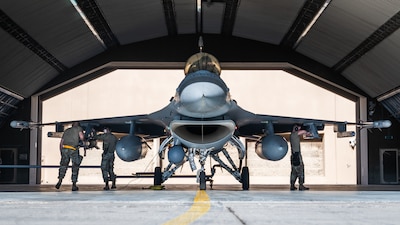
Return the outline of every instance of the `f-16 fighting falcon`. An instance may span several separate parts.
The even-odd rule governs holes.
[[[221,70],[218,60],[210,54],[201,51],[189,58],[184,68],[185,76],[177,88],[175,96],[170,100],[169,104],[160,110],[149,114],[105,118],[80,121],[80,125],[85,128],[85,135],[88,141],[93,129],[100,130],[104,127],[109,127],[114,132],[127,134],[117,142],[116,150],[118,157],[125,161],[134,161],[142,158],[142,144],[148,140],[161,137],[163,141],[159,147],[159,156],[163,157],[167,152],[169,163],[165,168],[156,167],[154,171],[154,185],[160,185],[174,175],[175,171],[185,163],[189,163],[192,171],[196,172],[201,191],[206,189],[206,181],[214,175],[215,170],[211,169],[211,175],[206,175],[205,162],[210,157],[242,184],[243,190],[249,190],[249,168],[241,162],[246,157],[246,149],[239,137],[257,139],[257,144],[262,147],[255,148],[257,154],[261,159],[276,161],[282,159],[288,153],[288,143],[280,134],[287,133],[291,131],[294,124],[298,124],[310,134],[307,138],[319,138],[318,131],[323,130],[325,124],[333,124],[336,132],[354,136],[354,132],[346,132],[346,124],[369,128],[385,128],[391,126],[391,122],[387,120],[371,122],[355,123],[264,115],[257,114],[244,110],[231,98],[229,89],[220,76]],[[238,150],[239,165],[234,164],[229,152],[225,147],[228,142]],[[10,125],[15,128],[32,128],[43,125],[22,121],[13,121]],[[75,122],[68,121],[64,124]],[[90,144],[95,147],[95,142]]]

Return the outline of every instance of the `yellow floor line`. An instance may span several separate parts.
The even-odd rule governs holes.
[[[198,190],[196,195],[194,199],[194,202],[190,209],[186,212],[180,216],[177,217],[163,224],[166,225],[182,225],[189,224],[196,220],[208,212],[211,206],[210,199],[209,201],[209,197],[206,192],[206,191],[202,190]]]

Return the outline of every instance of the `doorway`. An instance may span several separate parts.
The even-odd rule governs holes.
[[[399,183],[399,179],[398,174],[399,174],[398,167],[398,149],[380,149],[380,182],[383,184],[397,184]]]
[[[16,165],[17,163],[17,156],[16,158],[17,153],[17,149],[13,148],[1,148],[0,151],[0,164],[7,165]],[[1,168],[0,171],[0,183],[16,183],[16,168]]]

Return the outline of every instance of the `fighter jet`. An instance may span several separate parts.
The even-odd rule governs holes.
[[[154,171],[154,185],[160,185],[173,176],[176,170],[188,162],[192,170],[196,172],[200,189],[206,190],[206,181],[210,180],[215,173],[215,169],[211,167],[211,175],[206,175],[205,162],[210,157],[215,160],[218,165],[230,173],[242,186],[243,190],[249,190],[249,168],[242,163],[247,151],[240,137],[257,140],[256,154],[262,159],[276,161],[282,159],[288,153],[288,144],[284,137],[278,134],[290,132],[294,124],[299,124],[310,133],[308,139],[320,138],[318,131],[323,130],[325,124],[333,124],[338,137],[354,136],[355,132],[346,131],[346,125],[353,125],[369,128],[385,128],[391,126],[391,122],[387,120],[363,123],[351,123],[343,121],[331,121],[255,114],[242,108],[231,98],[229,89],[220,76],[221,70],[219,62],[213,55],[201,51],[188,58],[184,69],[185,77],[177,87],[175,96],[171,98],[169,104],[160,110],[149,114],[96,119],[80,121],[81,126],[85,128],[85,134],[89,141],[92,130],[100,130],[105,126],[109,127],[114,132],[125,135],[118,140],[116,154],[124,161],[130,162],[142,158],[143,143],[150,139],[159,138],[163,140],[159,148],[159,155],[162,159],[167,152],[169,164],[164,168],[156,167]],[[11,127],[23,129],[37,127],[45,124],[22,121],[11,121]],[[238,150],[239,165],[235,164],[225,146],[229,143]],[[56,133],[49,132],[48,136],[57,136]],[[90,141],[91,146],[96,145]],[[58,123],[53,123],[60,127]]]

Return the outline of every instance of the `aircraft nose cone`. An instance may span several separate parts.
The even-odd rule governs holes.
[[[204,98],[208,98],[211,99],[216,98],[220,98],[225,96],[225,94],[222,88],[215,84],[208,82],[198,82],[189,85],[185,88],[183,90],[181,94],[181,100],[183,100],[186,102],[193,102],[198,101]]]
[[[207,113],[219,110],[222,106],[226,105],[226,94],[222,88],[215,84],[206,82],[198,82],[189,85],[181,91],[180,97],[181,107],[184,107],[187,111],[191,112],[202,113]]]

